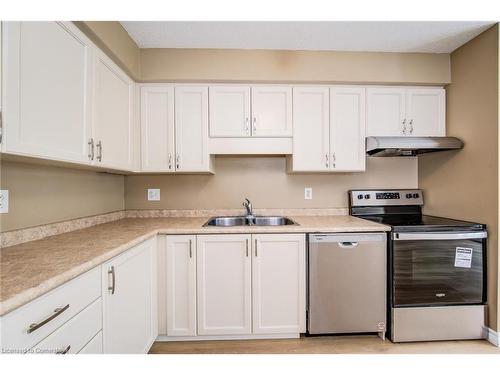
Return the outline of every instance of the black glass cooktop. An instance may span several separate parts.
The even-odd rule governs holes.
[[[401,214],[390,214],[386,215],[380,215],[358,216],[361,218],[372,221],[391,226],[395,232],[401,232],[408,231],[412,232],[419,231],[465,231],[484,230],[485,226],[481,224],[445,218],[425,215]]]

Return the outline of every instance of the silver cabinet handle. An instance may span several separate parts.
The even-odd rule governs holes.
[[[88,156],[90,160],[94,160],[94,142],[93,138],[89,138],[91,139],[88,142],[89,149],[89,153]]]
[[[257,244],[257,238],[255,241],[255,257],[259,256],[258,255]]]
[[[115,292],[116,279],[115,276],[115,270],[114,266],[110,266],[112,267],[108,270],[108,275],[111,275],[112,277],[112,285],[110,286],[108,286],[108,291],[111,291],[112,296]]]
[[[405,136],[406,134],[406,119],[403,119],[402,124],[403,124],[403,128],[402,132]]]
[[[189,257],[192,258],[192,241],[190,238],[189,243]]]
[[[172,155],[173,154],[169,153],[168,162],[168,169],[171,170],[172,168]]]
[[[250,256],[249,255],[248,243],[248,239],[246,239],[246,257]]]
[[[336,158],[335,153],[332,153],[332,157],[331,155],[332,161],[332,167],[335,168],[336,166]]]
[[[96,159],[97,159],[97,161],[101,162],[102,160],[102,143],[100,140],[98,143],[97,141],[96,147],[98,151]]]
[[[178,153],[176,155],[176,169],[179,169],[180,167],[180,157]]]
[[[253,134],[255,134],[257,129],[256,128],[256,117],[253,117]]]
[[[327,152],[325,155],[325,164],[326,168],[329,168],[329,157]]]
[[[71,348],[71,345],[68,345],[65,349],[58,351],[57,350],[55,354],[67,354]]]
[[[409,123],[410,127],[410,130],[409,131],[411,135],[413,132],[413,119],[411,119]]]
[[[249,119],[250,118],[246,117],[245,122],[245,130],[248,135],[250,131],[249,126]]]
[[[29,329],[28,327],[27,333],[29,334],[40,328],[46,324],[54,319],[68,309],[70,306],[68,303],[67,305],[61,308],[57,308],[55,309],[53,314],[47,318],[40,322],[30,324]]]

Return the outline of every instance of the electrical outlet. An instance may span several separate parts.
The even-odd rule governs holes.
[[[0,213],[8,213],[9,207],[9,191],[7,190],[0,190]]]
[[[160,189],[148,189],[148,201],[159,201],[160,199]]]
[[[304,199],[309,200],[313,199],[312,198],[312,188],[310,187],[306,187],[304,190]]]

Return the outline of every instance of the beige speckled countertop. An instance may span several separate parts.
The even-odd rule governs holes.
[[[390,227],[354,217],[338,215],[340,216],[295,216],[291,218],[300,225],[269,227],[201,227],[209,219],[205,217],[180,217],[123,219],[33,241],[1,249],[0,256],[0,316],[5,314],[108,260],[135,245],[157,234],[205,234],[228,233],[296,233],[389,231]]]

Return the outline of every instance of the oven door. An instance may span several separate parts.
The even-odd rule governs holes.
[[[486,274],[486,231],[482,232],[456,232],[434,233],[430,232],[414,233],[393,233],[392,249],[391,253],[392,263],[392,299],[393,307],[477,304],[486,302],[485,278]]]

